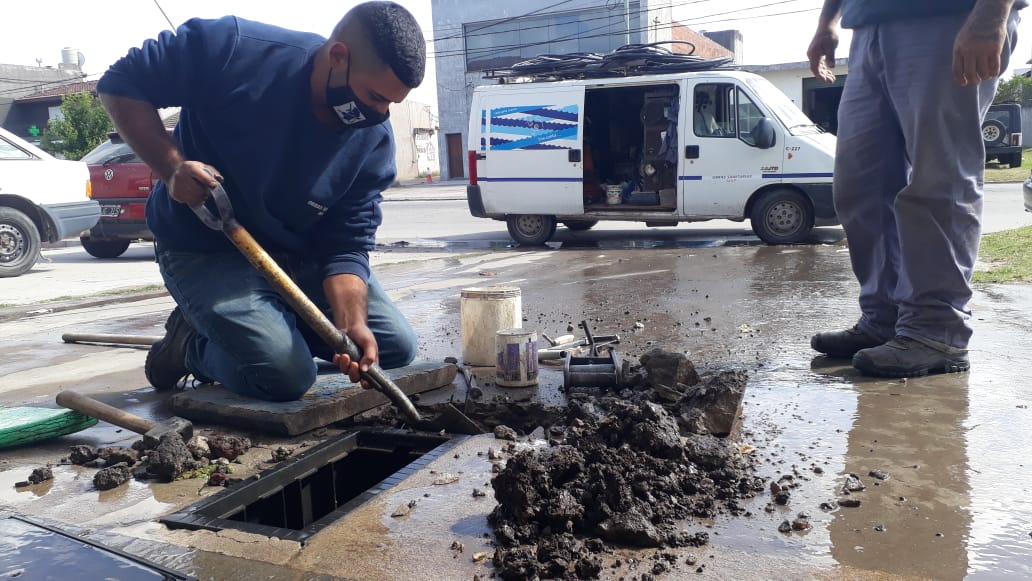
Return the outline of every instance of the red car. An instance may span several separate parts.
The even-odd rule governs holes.
[[[147,227],[145,216],[146,201],[157,179],[148,167],[116,133],[111,132],[108,139],[81,159],[89,166],[93,197],[101,206],[101,218],[86,236],[80,236],[81,244],[90,255],[99,258],[115,258],[123,254],[132,242],[137,240],[152,241],[154,236]]]

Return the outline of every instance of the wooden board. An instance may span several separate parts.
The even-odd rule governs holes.
[[[319,374],[315,385],[298,401],[286,402],[268,402],[237,395],[220,386],[205,386],[175,394],[171,400],[173,413],[197,423],[208,423],[272,434],[292,436],[329,425],[388,403],[387,398],[375,390],[366,390],[352,384],[338,370]],[[450,385],[455,379],[459,368],[455,364],[420,362],[408,366],[384,371],[406,395],[422,393]]]
[[[33,443],[80,431],[96,424],[98,420],[75,411],[61,408],[57,409],[29,407],[0,408],[0,448],[5,448]]]

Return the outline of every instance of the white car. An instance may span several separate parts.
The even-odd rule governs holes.
[[[87,165],[83,162],[60,160],[0,127],[0,278],[19,276],[32,268],[38,259],[42,242],[54,242],[67,238],[77,238],[96,224],[100,217],[101,211],[98,202],[91,199],[90,177]]]

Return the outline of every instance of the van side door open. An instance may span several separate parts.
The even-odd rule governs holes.
[[[478,182],[490,186],[491,195],[484,197],[485,210],[490,214],[542,214],[544,210],[553,215],[578,215],[584,212],[582,186],[584,174],[583,157],[584,87],[580,85],[542,91],[540,86],[520,87],[510,91],[487,93],[480,103],[480,110],[472,113],[480,117],[480,139],[469,146],[477,148]]]
[[[683,163],[680,178],[682,201],[681,207],[686,209],[686,216],[742,216],[750,194],[765,186],[781,182],[784,147],[782,136],[778,135],[773,145],[765,143],[760,133],[769,122],[769,117],[740,86],[732,82],[701,79],[697,82],[690,82],[686,106],[691,107],[690,128],[684,140]]]

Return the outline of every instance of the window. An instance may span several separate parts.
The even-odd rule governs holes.
[[[0,160],[25,160],[35,158],[32,155],[11,143],[3,139],[0,139]]]
[[[760,120],[764,118],[764,114],[760,110],[746,94],[739,88],[737,89],[739,126],[738,137],[743,141],[751,146],[755,146],[756,142],[752,132]]]
[[[751,133],[757,124],[765,115],[742,89],[728,83],[719,84],[700,84],[695,87],[693,103],[693,128],[696,136],[715,138],[737,138],[754,147],[755,140]]]
[[[81,160],[89,165],[93,165],[113,163],[129,163],[142,161],[133,153],[131,148],[123,141],[114,141],[108,140],[101,144],[84,156]]]
[[[617,10],[594,9],[566,12],[559,14],[542,14],[510,20],[464,24],[465,51],[467,71],[472,72],[504,68],[526,59],[545,54],[565,54],[577,52],[609,52],[625,44],[628,28],[622,3]],[[630,2],[630,19],[631,43],[639,42],[644,33],[640,32],[640,1]]]
[[[731,84],[700,84],[695,87],[693,103],[693,126],[695,135],[702,137],[718,137],[735,138],[737,129],[736,120],[736,110],[734,106],[735,87]]]

